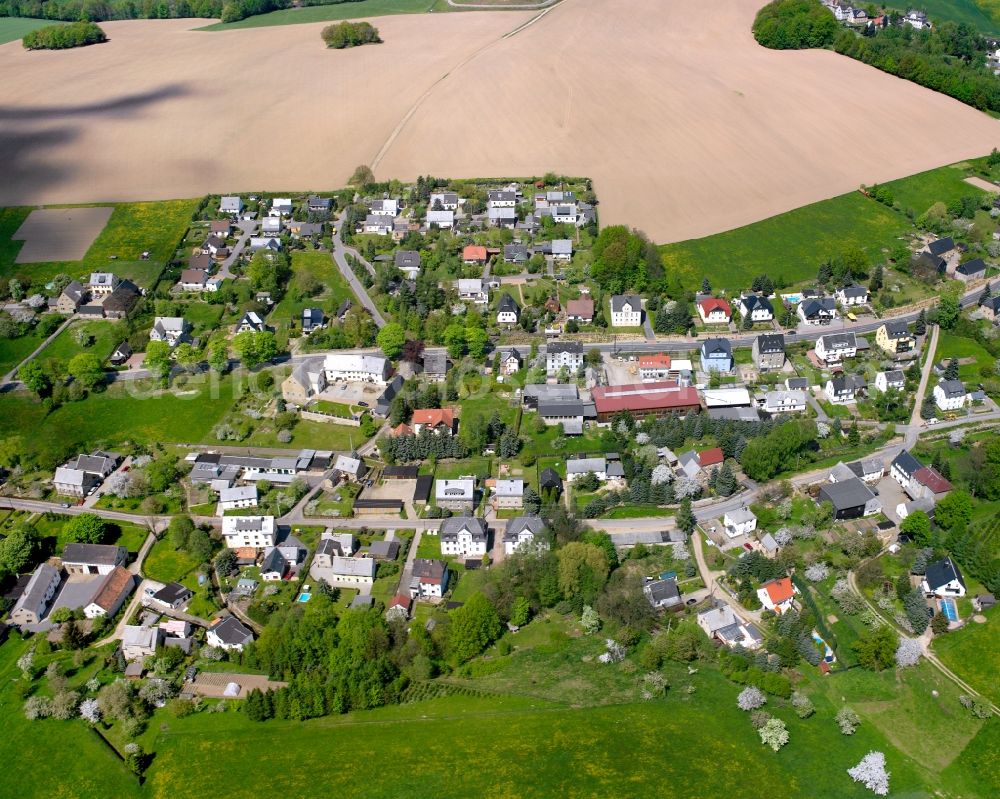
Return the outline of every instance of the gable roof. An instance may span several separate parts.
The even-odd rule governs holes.
[[[568,300],[565,307],[567,315],[570,316],[585,318],[592,318],[594,314],[594,303],[592,299],[588,298],[581,298],[579,299]]]
[[[929,588],[934,589],[939,588],[947,584],[953,580],[957,580],[964,588],[966,584],[963,577],[959,569],[950,556],[929,564],[926,569],[925,580]]]
[[[723,463],[725,459],[724,453],[721,448],[716,447],[702,451],[697,454],[699,465],[704,468],[705,467]]]
[[[719,310],[723,311],[727,316],[731,316],[732,313],[730,304],[725,299],[711,297],[700,300],[698,304],[706,316],[714,311]]]
[[[612,295],[610,303],[612,312],[621,312],[627,303],[633,312],[642,308],[641,299],[638,295],[631,294],[625,295]]]
[[[785,353],[785,345],[784,334],[762,334],[757,337],[756,342],[759,353],[770,354]]]
[[[562,485],[562,481],[558,474],[551,468],[547,467],[540,472],[539,480],[539,484],[541,488],[558,487]]]
[[[936,256],[940,256],[951,251],[955,248],[954,241],[950,236],[937,240],[928,244],[927,249],[929,253]]]
[[[857,477],[853,476],[848,479],[824,485],[820,490],[820,497],[825,500],[830,501],[837,512],[866,505],[875,496],[870,488]]]
[[[984,273],[988,265],[980,258],[976,258],[969,261],[958,266],[956,270],[957,273],[967,276]]]
[[[529,531],[533,536],[541,533],[545,527],[544,522],[540,517],[532,515],[523,515],[511,519],[507,524],[504,535],[504,540],[508,540],[515,541],[523,531]]]
[[[252,632],[233,616],[227,616],[227,617],[217,620],[209,629],[216,634],[223,643],[230,645],[239,645],[247,643],[253,640]]]
[[[497,314],[508,312],[518,316],[520,315],[520,307],[509,293],[504,293],[500,299],[497,308]]]
[[[741,305],[750,313],[757,309],[761,309],[773,314],[773,306],[768,298],[757,294],[750,294],[741,298]]]
[[[701,352],[707,357],[732,357],[732,349],[731,344],[727,338],[709,338],[702,343]]]
[[[794,594],[793,586],[789,577],[782,577],[766,582],[761,586],[767,593],[772,603],[777,604],[784,602],[792,598]]]
[[[907,450],[902,450],[892,462],[892,466],[897,468],[910,478],[919,470],[923,468],[923,464]]]
[[[113,609],[124,592],[129,591],[134,583],[134,575],[127,570],[120,566],[116,566],[113,570],[108,573],[90,603],[95,604],[108,613]]]
[[[421,424],[433,427],[444,425],[450,429],[454,427],[454,408],[442,408],[440,409],[418,409],[413,411],[411,423],[415,425]]]
[[[78,543],[67,543],[64,548],[61,560],[65,563],[97,565],[114,565],[124,560],[127,552],[124,547],[113,545]]]

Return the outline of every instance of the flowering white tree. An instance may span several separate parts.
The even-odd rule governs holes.
[[[674,485],[674,491],[676,499],[682,499],[686,497],[693,497],[699,494],[701,490],[700,484],[694,479],[683,476],[677,479]]]
[[[32,295],[25,300],[25,304],[30,308],[37,309],[47,304],[47,298],[41,294],[36,293]]]
[[[890,774],[886,769],[886,763],[884,753],[876,751],[870,751],[855,767],[848,769],[849,775],[857,782],[861,783],[877,795],[882,796],[888,795]]]
[[[805,571],[805,577],[812,582],[819,582],[827,578],[829,571],[826,565],[822,563],[817,563],[808,567]]]
[[[52,710],[52,702],[48,697],[40,696],[32,696],[24,703],[24,711],[26,719],[33,720],[50,717]]]
[[[790,518],[792,511],[792,503],[791,498],[786,498],[780,502],[776,509],[778,517],[783,520],[786,520]]]
[[[807,718],[815,712],[815,708],[809,697],[798,691],[794,691],[791,698],[791,703],[797,714],[801,718]]]
[[[790,529],[786,527],[782,527],[773,536],[776,542],[780,546],[787,546],[793,539],[793,535]]]
[[[650,480],[652,485],[656,485],[668,483],[673,480],[673,474],[669,466],[665,464],[659,464],[652,470]]]
[[[94,693],[100,689],[101,683],[95,676],[86,682],[85,686],[88,692]]]
[[[824,439],[830,435],[831,429],[829,425],[823,422],[816,422],[817,438]]]
[[[645,445],[649,443],[650,437],[647,433],[643,432],[637,432],[635,436],[635,440],[636,444],[640,445]]]
[[[128,498],[132,493],[132,478],[126,473],[117,472],[108,479],[105,485],[108,492],[119,498]]]
[[[847,735],[853,735],[860,725],[860,718],[857,713],[845,705],[837,714],[835,718],[842,734]]]
[[[35,646],[33,645],[21,655],[16,664],[22,673],[22,676],[26,679],[30,678],[33,666]]]
[[[662,697],[667,688],[667,680],[661,672],[654,671],[648,673],[643,676],[643,684],[641,694],[643,699],[647,701],[657,697]]]
[[[599,630],[601,623],[599,616],[592,606],[584,605],[581,616],[581,624],[586,634],[593,634]]]
[[[607,651],[599,656],[598,660],[602,663],[617,663],[623,661],[627,650],[623,646],[612,639],[606,639],[606,643]]]
[[[87,698],[80,704],[79,711],[81,718],[93,724],[98,723],[101,719],[101,712],[97,700],[92,698]]]
[[[685,542],[676,542],[672,544],[673,553],[673,557],[675,560],[684,561],[688,560],[690,556]]]
[[[762,743],[771,747],[776,752],[789,742],[789,734],[785,724],[782,720],[775,718],[770,718],[765,725],[758,730]]]
[[[766,697],[762,691],[755,686],[747,686],[738,694],[737,702],[739,709],[746,711],[751,711],[761,707],[767,702]]]
[[[903,668],[913,666],[917,664],[922,654],[922,648],[919,641],[913,638],[901,637],[895,654],[897,666]]]

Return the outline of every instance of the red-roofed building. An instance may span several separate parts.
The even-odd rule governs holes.
[[[725,459],[723,451],[718,447],[699,452],[698,457],[699,465],[704,469],[716,465],[722,464]]]
[[[575,320],[579,322],[588,323],[593,322],[594,312],[594,301],[588,297],[578,299],[568,300],[566,304],[566,314],[567,320]]]
[[[409,618],[413,601],[411,597],[405,594],[397,594],[389,602],[384,616],[388,619],[396,617],[404,619]]]
[[[764,608],[779,614],[793,607],[794,601],[795,588],[789,577],[783,577],[763,583],[757,591],[758,596]]]
[[[396,437],[414,434],[411,426],[405,423],[401,423],[396,427],[391,429],[390,432],[391,436]]]
[[[940,474],[937,470],[932,467],[923,466],[914,473],[913,479],[927,490],[927,496],[937,496],[951,491],[953,487],[951,483]]]
[[[463,262],[466,264],[485,264],[488,258],[487,250],[485,246],[473,245],[466,245],[463,250]]]
[[[599,422],[610,422],[616,413],[625,412],[640,420],[648,416],[661,417],[669,415],[686,415],[689,411],[700,409],[700,401],[697,390],[692,387],[679,387],[675,381],[657,382],[595,387],[591,392]]]
[[[672,360],[670,356],[662,353],[651,355],[644,355],[639,357],[639,373],[643,380],[665,380],[668,376],[671,369]]]
[[[411,421],[414,432],[418,435],[423,429],[428,428],[433,432],[451,435],[454,430],[455,414],[453,408],[443,408],[441,409],[420,409],[414,410]]]
[[[724,299],[710,297],[700,300],[697,304],[699,316],[705,324],[726,324],[730,322],[732,315],[731,305]]]

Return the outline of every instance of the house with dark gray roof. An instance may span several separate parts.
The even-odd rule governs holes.
[[[850,479],[826,484],[820,489],[819,501],[829,501],[833,506],[834,518],[840,520],[857,518],[873,515],[880,512],[882,508],[880,500],[864,482],[856,477]]]
[[[752,345],[753,362],[760,370],[765,371],[780,369],[784,366],[785,358],[785,340],[783,334],[764,334],[757,336]]]
[[[530,545],[544,530],[544,522],[540,517],[533,515],[525,515],[516,517],[508,521],[503,538],[505,553],[510,556],[520,547]]]
[[[831,297],[816,297],[818,298],[805,299],[799,303],[797,313],[801,321],[808,325],[817,325],[828,324],[838,316],[837,305],[835,299]]]
[[[61,582],[60,572],[48,564],[41,564],[33,573],[25,589],[12,608],[10,615],[11,622],[19,625],[38,624],[43,618]]]
[[[228,616],[214,622],[206,634],[207,645],[226,650],[242,651],[243,647],[254,640],[252,632],[233,616]]]
[[[921,587],[925,594],[947,597],[964,597],[967,589],[964,579],[957,565],[950,556],[928,564]]]
[[[480,518],[469,516],[459,516],[445,519],[440,529],[439,534],[442,555],[459,555],[469,558],[480,557],[487,553],[488,535],[488,529],[484,520]]]
[[[521,312],[520,307],[510,294],[504,293],[500,298],[497,308],[496,320],[498,324],[513,325],[517,324],[519,320]]]
[[[646,583],[643,587],[643,592],[653,608],[658,610],[683,607],[683,601],[675,578],[667,578]]]

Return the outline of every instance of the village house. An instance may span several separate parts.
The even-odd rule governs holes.
[[[842,307],[849,308],[868,305],[869,301],[869,293],[868,289],[858,284],[854,284],[838,289],[835,293],[836,300]]]
[[[545,529],[544,522],[540,517],[531,515],[516,517],[508,521],[503,537],[504,550],[506,555],[512,555],[519,549],[534,545]]]
[[[753,343],[752,348],[753,363],[762,371],[778,370],[783,368],[785,360],[785,342],[783,334],[764,334],[757,336]]]
[[[834,518],[838,520],[850,519],[873,515],[882,511],[881,501],[863,481],[856,477],[825,484],[820,490],[818,498],[820,502],[827,501],[832,504]]]
[[[520,479],[497,479],[492,490],[491,502],[495,510],[508,509],[519,509],[524,507],[524,481]]]
[[[599,481],[603,482],[608,479],[608,469],[606,457],[579,458],[571,458],[566,461],[566,482],[571,483],[578,478],[588,474],[593,474]]]
[[[976,258],[961,264],[955,270],[954,277],[957,279],[967,283],[976,280],[984,278],[986,274],[987,264],[980,258]]]
[[[99,575],[106,575],[112,572],[116,567],[125,565],[128,560],[128,551],[126,547],[112,545],[81,543],[69,543],[65,545],[61,558],[62,568],[70,575],[84,574]]]
[[[524,245],[519,243],[505,244],[503,250],[503,259],[505,263],[517,264],[521,265],[527,263],[529,257],[528,248]]]
[[[324,532],[318,545],[314,557],[314,565],[328,569],[333,567],[333,557],[351,557],[358,550],[358,542],[352,533],[340,533]]]
[[[87,292],[78,281],[74,280],[69,282],[57,298],[55,308],[58,313],[65,314],[74,314],[87,297]]]
[[[208,272],[200,269],[184,269],[181,273],[177,286],[182,291],[189,292],[206,290],[208,279]]]
[[[863,391],[866,387],[864,379],[855,375],[839,375],[827,381],[825,388],[825,393],[829,401],[834,404],[848,404],[856,401],[858,393]]]
[[[515,208],[506,206],[496,207],[491,206],[487,210],[487,218],[488,224],[492,227],[504,228],[510,230],[514,229],[518,221],[518,216]]]
[[[885,474],[884,463],[876,458],[865,458],[847,464],[840,462],[830,471],[829,482],[840,482],[857,478],[869,485],[876,485]]]
[[[763,637],[759,630],[752,624],[744,622],[737,617],[729,605],[722,605],[698,613],[696,619],[698,624],[710,638],[718,640],[730,647],[739,645],[746,649],[758,649],[763,642]]]
[[[157,647],[161,645],[163,637],[163,631],[158,627],[135,625],[125,625],[122,634],[121,652],[126,661],[137,661],[155,655]]]
[[[809,325],[819,325],[828,324],[838,317],[836,302],[834,298],[826,297],[803,299],[798,305],[797,314],[803,323]]]
[[[435,483],[435,501],[437,506],[461,513],[471,513],[475,505],[475,478],[461,478],[459,479],[438,479]]]
[[[258,491],[256,485],[247,485],[245,486],[235,486],[222,488],[219,493],[219,506],[222,511],[233,509],[255,507],[258,505]]]
[[[522,368],[523,362],[523,358],[520,352],[515,348],[504,348],[499,351],[498,356],[498,374],[502,376],[510,376],[515,374]]]
[[[342,454],[337,456],[334,465],[334,473],[337,478],[344,480],[348,482],[357,483],[367,473],[367,467],[360,458]]]
[[[642,325],[642,303],[639,295],[613,295],[610,300],[611,322],[612,327],[638,327]]]
[[[568,262],[572,260],[573,250],[572,241],[569,239],[555,239],[550,242],[550,253],[554,261]]]
[[[118,565],[108,572],[98,586],[90,601],[84,606],[83,611],[86,618],[93,619],[104,616],[114,616],[124,603],[135,585],[135,576],[122,566]]]
[[[95,272],[90,274],[87,288],[92,298],[105,298],[110,295],[118,284],[119,280],[113,273],[103,272]]]
[[[155,317],[153,326],[149,334],[150,341],[163,341],[173,348],[185,338],[188,328],[187,322],[183,318],[177,317]]]
[[[594,301],[589,297],[583,297],[566,301],[566,319],[589,325],[593,320],[594,314]]]
[[[765,609],[773,611],[779,615],[784,612],[794,607],[794,595],[796,591],[789,577],[784,577],[764,582],[757,591],[758,598]]]
[[[89,455],[81,454],[55,470],[53,482],[56,492],[61,495],[81,497],[85,496],[102,483],[104,479],[114,471],[121,459],[117,453],[107,453],[99,450]]]
[[[455,408],[442,408],[440,409],[414,409],[411,419],[412,428],[414,433],[419,435],[425,428],[436,434],[453,435],[455,428]]]
[[[274,545],[275,537],[275,518],[271,516],[223,516],[222,521],[222,536],[225,544],[228,548],[233,549],[244,547],[253,547],[260,549]]]
[[[334,555],[331,559],[331,565],[328,573],[324,574],[324,578],[331,586],[364,589],[370,589],[374,582],[377,567],[377,563],[373,558],[365,557],[346,557]]]
[[[206,642],[208,646],[229,651],[242,651],[244,646],[254,641],[252,631],[233,616],[227,616],[213,622],[206,634]]]
[[[249,239],[248,244],[248,250],[252,253],[262,250],[266,250],[269,258],[269,253],[278,252],[282,249],[280,240],[272,236],[254,236]]]
[[[419,252],[410,250],[398,250],[394,256],[394,264],[396,268],[403,272],[408,279],[414,280],[419,273],[422,261]]]
[[[708,297],[700,300],[697,304],[698,314],[704,324],[728,324],[732,316],[732,312],[730,304],[725,299]]]
[[[664,579],[654,580],[643,585],[643,592],[651,606],[656,610],[679,609],[683,606],[683,601],[675,578],[671,577]]]
[[[446,230],[452,230],[455,225],[455,216],[453,210],[432,210],[427,210],[425,220],[428,229],[434,227]]]
[[[912,351],[916,343],[916,339],[910,332],[906,322],[898,320],[889,320],[880,325],[876,332],[876,344],[886,353],[894,356],[898,356]]]
[[[466,245],[463,249],[462,256],[464,265],[485,265],[488,259],[488,255],[486,247],[481,245]],[[459,287],[459,294],[462,295],[461,285]]]
[[[368,202],[369,214],[389,217],[390,219],[398,215],[400,207],[397,199],[386,197]]]
[[[489,190],[487,194],[487,206],[491,208],[499,208],[503,207],[512,208],[516,206],[518,199],[516,190],[510,188],[497,190]]]
[[[326,198],[315,196],[311,196],[307,198],[307,208],[310,214],[329,214],[332,208],[332,202],[331,198]]]
[[[800,413],[805,411],[807,400],[805,391],[799,390],[773,390],[765,393],[762,408],[766,413],[773,415],[781,413]]]
[[[362,224],[362,232],[367,234],[384,235],[389,235],[393,233],[394,227],[394,221],[392,216],[379,214],[369,214]]]
[[[447,564],[441,560],[417,558],[413,561],[412,578],[410,586],[410,596],[414,598],[441,598],[447,589],[449,574]]]
[[[768,322],[774,320],[774,312],[772,304],[768,298],[757,294],[750,294],[740,298],[740,311],[744,320],[748,318],[754,323]]]
[[[470,301],[478,305],[484,305],[488,303],[489,299],[489,293],[488,286],[485,286],[482,280],[478,278],[464,278],[456,281],[456,287],[459,299],[463,301]]]
[[[457,211],[460,203],[460,199],[457,193],[448,191],[432,192],[429,199],[429,207],[433,210],[440,209],[450,211]]]
[[[950,556],[928,564],[924,578],[921,584],[921,589],[925,594],[940,597],[955,597],[960,598],[966,595],[967,588],[963,577],[957,565]]]
[[[902,450],[891,463],[889,474],[914,501],[926,498],[937,499],[949,492],[952,488],[951,484],[936,469],[924,465],[907,450]]]
[[[941,381],[933,390],[934,401],[938,409],[945,412],[959,410],[965,407],[968,397],[968,393],[962,381],[951,379]]]
[[[498,324],[505,325],[509,327],[517,324],[520,318],[521,311],[520,307],[510,294],[504,293],[500,298],[497,307],[496,320]]]
[[[558,374],[562,368],[566,368],[571,376],[576,374],[584,365],[584,350],[581,342],[570,342],[556,341],[546,344],[546,373],[551,376]]]
[[[757,524],[757,517],[749,508],[743,507],[725,513],[723,519],[724,528],[728,536],[732,538],[742,535],[747,535],[756,530]]]
[[[242,199],[237,196],[222,196],[220,199],[219,213],[223,214],[238,215],[242,213],[244,206]]]
[[[988,297],[984,296],[979,301],[979,311],[984,318],[991,321],[995,324],[1000,320],[1000,296],[992,296]]]
[[[730,372],[733,367],[733,357],[731,344],[727,338],[709,338],[704,341],[700,348],[701,369],[706,372]]]
[[[425,351],[422,359],[423,369],[423,376],[426,381],[437,383],[443,382],[446,378],[448,370],[447,352],[441,349],[434,350]]]
[[[488,531],[484,520],[470,516],[457,516],[444,520],[439,531],[441,555],[458,555],[468,558],[478,558],[487,553]]]
[[[279,237],[284,227],[283,221],[280,216],[266,216],[261,220],[260,231],[261,235],[265,237]]]
[[[185,586],[177,582],[172,582],[164,585],[149,595],[149,601],[167,609],[178,610],[182,609],[193,597],[193,592]]]
[[[52,566],[43,563],[36,568],[20,596],[16,601],[9,615],[10,621],[18,625],[38,624],[44,618],[46,611],[60,584],[61,578],[60,572]]]
[[[267,329],[264,320],[255,311],[247,311],[235,327],[235,334],[251,332],[249,333],[258,333],[263,332]]]
[[[640,355],[638,362],[639,376],[644,381],[660,381],[665,380],[674,374],[672,367],[672,357],[663,353],[649,355]]]
[[[827,333],[816,340],[814,350],[817,359],[828,364],[836,364],[847,358],[856,358],[858,347],[856,336],[853,332]]]
[[[948,275],[952,275],[957,267],[960,254],[955,245],[954,240],[950,237],[946,237],[928,243],[928,244],[920,251],[944,262],[944,270]]]
[[[322,329],[326,327],[326,319],[323,309],[316,307],[307,307],[302,309],[301,316],[301,329],[303,334],[307,335],[316,330]]]
[[[900,370],[889,370],[887,371],[881,371],[876,374],[874,384],[877,390],[884,393],[890,389],[903,390],[905,387],[905,374]]]

